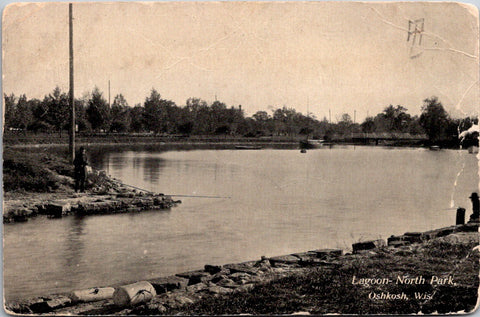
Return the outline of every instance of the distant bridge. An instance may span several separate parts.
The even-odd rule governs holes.
[[[423,142],[429,140],[426,134],[397,133],[383,132],[374,132],[372,133],[354,133],[348,134],[341,136],[333,136],[331,141],[341,141],[339,140],[347,141],[351,141],[355,143],[372,144],[378,145],[381,144],[406,143],[418,143]]]

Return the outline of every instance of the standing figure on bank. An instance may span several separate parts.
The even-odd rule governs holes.
[[[471,199],[472,203],[472,208],[473,212],[471,216],[470,215],[470,220],[478,221],[480,214],[480,203],[478,194],[475,192],[473,192],[469,198]]]
[[[86,167],[88,164],[86,153],[86,151],[84,147],[80,147],[79,151],[76,153],[74,161],[74,166],[75,188],[75,193],[76,191],[77,193],[79,189],[82,193],[83,192],[85,191],[85,185],[87,173],[86,171]]]

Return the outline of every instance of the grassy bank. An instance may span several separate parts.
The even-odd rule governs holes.
[[[36,151],[35,152],[17,149],[4,148],[3,157],[3,170],[4,192],[18,191],[41,192],[50,192],[68,187],[69,182],[66,178],[73,178],[73,167],[65,156],[44,151],[40,152]]]
[[[45,313],[63,315],[234,315],[242,314],[271,315],[300,313],[307,314],[421,314],[472,312],[477,302],[479,282],[478,224],[470,224],[439,229],[425,233],[424,237],[431,236],[428,240],[398,247],[384,246],[343,255],[335,250],[320,250],[258,260],[220,266],[205,266],[205,270],[199,270],[148,280],[155,289],[157,295],[143,303],[134,306],[114,304],[113,297],[97,301],[76,302],[67,294],[48,295],[19,302],[6,303],[7,310],[18,313]]]
[[[54,151],[47,148],[41,148],[33,150],[26,148],[18,148],[4,147],[3,154],[3,176],[4,196],[5,200],[14,199],[29,199],[40,195],[44,196],[50,194],[67,195],[73,193],[74,175],[74,168],[69,159],[67,154],[66,149],[57,149]],[[111,187],[112,182],[107,175],[100,173],[89,173],[86,184],[86,190],[90,192],[98,191],[97,189],[101,187]]]
[[[471,233],[462,235],[456,234],[430,241],[424,244],[397,249],[387,248],[364,254],[345,256],[338,268],[310,268],[258,287],[247,293],[229,295],[207,296],[195,303],[181,308],[166,310],[164,314],[209,315],[234,314],[246,313],[251,314],[290,314],[296,312],[308,312],[312,314],[338,313],[345,314],[404,314],[427,313],[470,312],[475,308],[478,292],[479,252],[472,249],[478,245],[478,233]],[[358,278],[387,278],[394,282],[387,285],[359,285],[352,282],[354,276]],[[424,284],[394,284],[398,277],[424,278]],[[408,299],[371,299],[373,293],[378,294],[405,294]],[[433,276],[447,278],[446,285],[430,283]],[[159,312],[154,310],[138,309],[138,314],[154,314]],[[416,300],[415,293],[427,298]],[[449,276],[455,285],[448,284]]]

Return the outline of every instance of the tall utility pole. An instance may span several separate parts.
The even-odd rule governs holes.
[[[75,119],[74,89],[74,70],[73,47],[73,36],[72,7],[72,3],[69,3],[69,103],[71,110],[70,126],[69,143],[69,151],[72,164],[75,157],[75,132],[76,128]]]
[[[108,102],[109,108],[111,106],[110,99],[110,79],[108,82]]]

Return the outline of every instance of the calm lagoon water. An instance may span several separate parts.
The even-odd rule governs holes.
[[[221,264],[258,259],[263,255],[271,256],[322,248],[351,248],[351,244],[361,240],[383,238],[408,231],[422,231],[455,224],[455,207],[462,206],[471,214],[470,193],[478,190],[478,159],[465,151],[367,147],[359,146],[312,150],[303,155],[297,150],[192,150],[188,151],[134,150],[103,150],[92,153],[92,164],[128,184],[166,194],[230,196],[224,199],[182,198],[183,203],[169,211],[153,211],[136,214],[94,216],[81,218],[72,216],[54,220],[39,218],[25,223],[4,225],[4,293],[7,300],[156,277],[202,268],[204,264]]]

